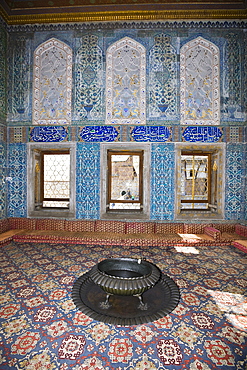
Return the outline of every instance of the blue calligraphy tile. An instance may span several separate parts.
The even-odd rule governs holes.
[[[163,126],[137,126],[135,127],[134,127],[131,133],[131,135],[136,142],[164,142],[168,140],[170,136],[170,131],[167,127]]]
[[[115,127],[111,126],[85,126],[87,127],[83,127],[79,135],[80,135],[81,139],[86,142],[110,142],[115,141],[119,134],[119,133]]]
[[[35,127],[31,129],[30,136],[31,141],[38,142],[59,142],[63,141],[67,138],[68,134],[66,129],[62,126],[44,126],[46,127],[38,126],[40,127]]]
[[[194,126],[189,126],[184,130],[183,135],[182,135],[185,141],[190,142],[209,142],[213,143],[214,142],[218,142],[222,136],[222,132],[218,127],[204,126],[198,126],[200,127]]]

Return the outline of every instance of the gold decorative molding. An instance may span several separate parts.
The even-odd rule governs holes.
[[[0,15],[7,24],[8,22],[8,15],[7,14],[1,6],[0,4]]]
[[[123,11],[101,12],[65,13],[18,15],[9,15],[0,7],[0,14],[8,25],[40,24],[49,23],[69,23],[92,22],[127,21],[142,21],[175,20],[214,20],[235,19],[242,20],[247,19],[247,10],[218,10],[213,9],[195,10],[181,10],[139,11]]]

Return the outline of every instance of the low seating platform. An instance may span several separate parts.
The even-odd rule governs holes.
[[[247,226],[236,224],[225,223],[213,224],[192,223],[160,222],[115,221],[103,220],[67,220],[57,219],[9,218],[0,221],[0,244],[5,244],[12,240],[20,242],[41,242],[58,243],[60,242],[74,244],[80,243],[89,244],[113,245],[146,246],[184,246],[198,244],[207,246],[212,245],[232,245],[241,250],[247,251]]]

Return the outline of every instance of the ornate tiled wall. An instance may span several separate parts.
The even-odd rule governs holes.
[[[0,196],[0,219],[1,219],[6,217],[6,202],[7,188],[6,175],[5,177],[6,171],[6,157],[7,153],[6,148],[6,143],[2,142],[0,142],[0,184],[1,189]],[[0,127],[0,131],[2,129],[4,128]]]
[[[76,171],[77,175],[76,188],[76,217],[79,219],[98,219],[100,210],[100,148],[98,143],[78,143],[77,147],[76,162]]]
[[[7,153],[7,144],[6,139],[7,135],[6,124],[6,63],[7,41],[7,35],[6,30],[2,26],[0,22],[0,219],[5,218],[6,216],[6,207],[7,185],[6,181],[7,171],[7,159],[6,161]]]
[[[1,118],[5,118],[6,108],[6,52],[7,46],[6,31],[2,28],[0,23],[0,116]]]
[[[175,160],[174,143],[169,143],[167,144],[152,144],[151,161],[151,205],[151,219],[158,220],[174,220],[174,176]]]
[[[243,200],[246,198],[245,177],[244,165],[245,159],[245,148],[246,144],[227,144],[226,161],[226,182],[225,205],[225,219],[233,219],[240,220],[244,217],[245,211],[245,204]]]
[[[27,149],[25,144],[19,143],[17,144],[9,144],[8,153],[9,172],[8,189],[7,205],[8,217],[27,217]]]
[[[26,150],[29,142],[41,143],[70,141],[77,143],[76,180],[76,218],[97,219],[100,213],[100,143],[147,142],[151,143],[151,191],[150,218],[154,220],[173,220],[175,195],[174,180],[176,175],[174,170],[176,158],[174,148],[174,142],[192,143],[226,143],[225,206],[225,220],[246,220],[246,148],[246,54],[246,22],[189,22],[171,22],[121,23],[21,26],[9,27],[7,90],[8,112],[7,117],[10,172],[15,179],[9,186],[9,198],[8,216],[26,216]],[[112,77],[112,60],[115,60],[115,74],[121,69],[119,65],[132,69],[132,73],[119,72],[116,81]],[[197,75],[184,59],[189,56],[200,67]],[[189,70],[191,79],[193,101],[186,95]],[[48,51],[42,58],[50,63],[48,69],[36,57],[42,50]],[[6,49],[5,31],[0,29],[0,48]],[[195,47],[202,45],[206,51],[198,57]],[[42,68],[44,85],[38,79],[37,68]],[[59,70],[57,62],[63,53],[63,70]],[[213,74],[203,65],[209,55],[208,63],[213,69]],[[0,52],[0,69],[4,70],[5,60]],[[141,67],[140,75],[135,73],[135,59]],[[67,105],[67,113],[60,109],[63,98]],[[4,84],[0,83],[0,95],[5,96]],[[213,75],[214,85],[209,89],[207,84]],[[56,90],[53,100],[46,95],[52,95],[52,89]],[[126,83],[125,88],[118,89],[118,85]],[[0,142],[3,154],[5,142]],[[59,55],[56,45],[63,49]],[[201,82],[204,86],[199,95]],[[38,102],[42,102],[42,107],[37,107]],[[71,106],[67,99],[71,95]],[[71,54],[73,68],[71,72]],[[0,206],[5,203],[3,197]],[[37,92],[42,96],[37,98]]]
[[[247,147],[246,142],[245,140],[244,151],[244,175],[245,179],[243,188],[244,192],[244,198],[243,196],[245,208],[244,215],[244,220],[247,220],[247,190],[246,192],[247,186]],[[246,132],[246,127],[245,130]]]

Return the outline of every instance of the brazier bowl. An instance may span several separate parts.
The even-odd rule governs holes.
[[[106,293],[114,295],[140,295],[147,290],[153,287],[159,280],[161,276],[161,271],[153,264],[147,261],[141,259],[125,258],[110,258],[100,262],[93,267],[89,273],[89,275],[93,282],[102,288]]]

